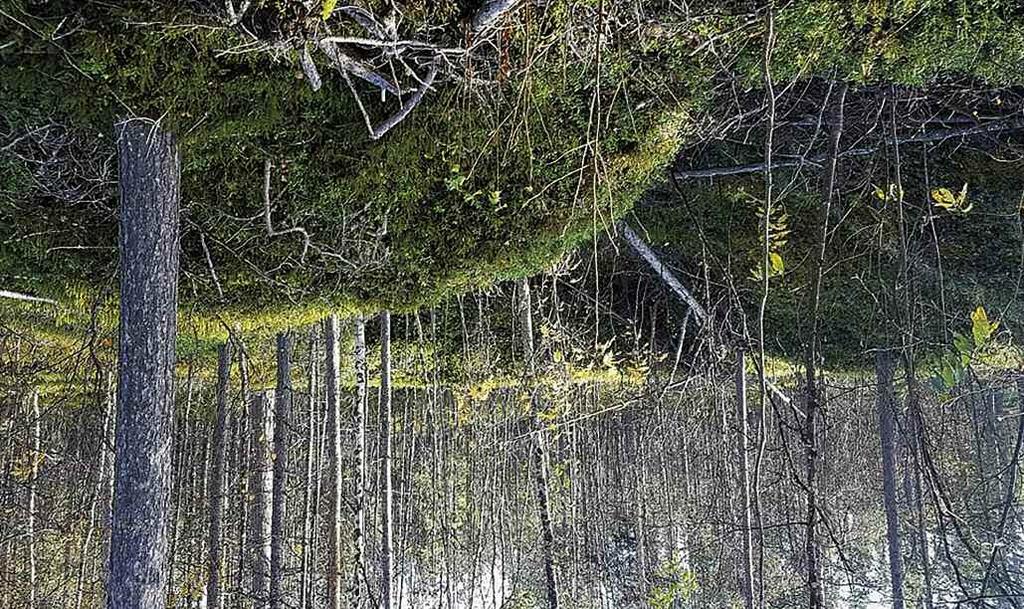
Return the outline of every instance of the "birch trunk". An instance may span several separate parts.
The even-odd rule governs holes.
[[[393,453],[391,366],[391,332],[390,311],[382,311],[381,316],[381,383],[380,392],[381,414],[383,425],[382,435],[383,445],[383,468],[384,500],[382,520],[383,529],[382,552],[383,556],[382,595],[383,606],[387,609],[392,608],[392,584],[394,568],[392,467]]]
[[[250,519],[250,566],[252,574],[252,583],[250,594],[255,609],[265,608],[269,605],[270,582],[272,499],[273,467],[271,461],[270,440],[273,434],[273,421],[270,416],[269,399],[266,391],[253,394],[250,406],[251,444],[249,492],[253,498]]]
[[[331,453],[331,468],[329,528],[329,561],[327,582],[330,609],[341,609],[341,540],[342,474],[340,422],[340,375],[339,324],[337,315],[331,315],[325,322],[326,360],[326,391]]]
[[[352,605],[358,609],[361,605],[362,598],[361,594],[362,588],[361,584],[365,571],[365,550],[366,536],[365,529],[366,519],[365,514],[367,469],[365,432],[367,413],[367,372],[365,330],[365,323],[362,317],[358,317],[355,322],[354,332],[355,336],[354,359],[356,386],[355,415],[356,438],[355,453],[356,471],[355,494],[356,525],[354,533],[354,553],[352,595]]]

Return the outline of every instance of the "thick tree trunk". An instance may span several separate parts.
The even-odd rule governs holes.
[[[292,342],[289,333],[279,333],[277,337],[277,382],[274,413],[274,436],[272,530],[270,576],[270,609],[282,609],[284,605],[283,592],[285,539],[287,484],[287,436],[292,399],[291,365]]]
[[[382,520],[383,530],[382,550],[383,558],[382,589],[382,601],[385,609],[390,609],[393,599],[392,588],[394,568],[392,464],[393,459],[392,391],[391,380],[391,324],[389,311],[382,311],[381,316],[381,382],[380,393],[381,415],[383,426],[382,434],[383,448],[383,471],[384,499]]]
[[[155,609],[165,607],[168,566],[168,510],[176,335],[179,244],[179,196],[180,162],[175,139],[152,124],[132,120],[124,124],[118,141],[120,192],[120,229],[119,244],[121,277],[117,417],[115,447],[115,487],[113,504],[108,609]]]
[[[366,437],[365,433],[367,414],[367,370],[365,332],[365,323],[362,317],[358,317],[355,322],[354,361],[356,388],[355,413],[356,440],[355,447],[356,478],[355,485],[355,514],[353,578],[351,595],[353,606],[357,608],[361,606],[362,580],[365,572],[366,516],[366,496],[365,492],[367,481]]]
[[[876,355],[877,409],[879,420],[882,460],[883,498],[886,518],[889,563],[894,609],[903,609],[903,570],[896,496],[894,419],[895,397],[893,385],[893,365],[891,352],[879,351]]]
[[[747,397],[747,380],[745,370],[745,352],[740,349],[737,353],[736,391],[739,442],[740,477],[743,517],[743,589],[745,608],[752,609],[754,604],[753,593],[753,581],[754,575],[752,529],[753,520],[750,494],[749,439],[749,419]]]
[[[271,462],[270,440],[273,434],[273,420],[270,415],[268,392],[259,392],[252,396],[250,408],[251,446],[249,492],[253,498],[252,509],[250,519],[250,557],[252,577],[251,598],[256,609],[265,608],[269,605],[271,548],[272,502],[273,466]]]
[[[341,609],[341,554],[342,544],[341,540],[342,522],[341,518],[342,500],[342,466],[340,404],[340,370],[339,323],[337,315],[332,314],[325,321],[326,363],[325,380],[330,440],[331,468],[329,528],[329,559],[327,583],[330,609]]]
[[[225,430],[227,419],[229,380],[231,360],[231,347],[229,342],[218,347],[218,358],[216,398],[217,402],[211,451],[212,467],[209,497],[209,518],[207,604],[208,609],[221,609],[222,518],[225,451]]]

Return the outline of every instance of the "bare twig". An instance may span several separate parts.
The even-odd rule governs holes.
[[[210,252],[205,239],[205,234],[201,232],[200,235],[200,240],[204,255],[220,299],[224,300],[224,294],[215,269]]]
[[[349,73],[369,83],[382,90],[397,96],[402,95],[399,87],[388,79],[342,51],[333,43],[322,39],[319,44],[321,49],[339,69]]]
[[[307,45],[303,45],[300,54],[300,65],[306,78],[310,85],[313,91],[319,91],[322,85],[322,81],[318,71],[310,53]]]

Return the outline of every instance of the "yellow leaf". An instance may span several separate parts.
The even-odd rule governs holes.
[[[322,17],[325,21],[330,17],[334,10],[337,4],[337,0],[324,0],[322,8]]]
[[[771,268],[772,275],[779,275],[783,273],[785,269],[784,261],[780,254],[773,252],[769,253],[769,260]]]

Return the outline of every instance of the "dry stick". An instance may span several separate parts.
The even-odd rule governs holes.
[[[58,305],[57,301],[51,299],[43,298],[6,290],[0,290],[0,298],[7,298],[22,301],[40,303],[54,305]]]
[[[498,19],[511,10],[517,5],[519,0],[490,0],[485,2],[473,17],[472,26],[474,33],[479,33],[491,27]]]
[[[627,241],[636,252],[640,255],[679,298],[689,307],[689,311],[696,315],[702,324],[708,323],[710,319],[708,312],[704,309],[690,292],[658,257],[642,238],[638,235],[625,222],[621,221],[617,224]],[[786,404],[790,404],[790,399],[780,388],[768,380],[768,389],[779,399]]]
[[[271,216],[271,198],[270,194],[271,186],[271,176],[272,164],[269,159],[265,161],[264,184],[264,214],[265,224],[268,236],[272,237],[279,236],[291,233],[298,233],[302,234],[304,241],[303,251],[300,260],[304,262],[307,253],[310,246],[310,238],[306,230],[301,227],[294,227],[277,231],[273,227]]]
[[[403,120],[418,106],[426,92],[435,80],[438,71],[438,67],[436,63],[432,63],[426,77],[423,81],[419,89],[407,100],[402,105],[398,112],[394,114],[372,130],[370,134],[371,139],[376,140],[380,138]]]
[[[300,65],[306,78],[314,92],[319,91],[322,86],[322,81],[318,71],[307,46],[304,44],[299,56]]]
[[[390,93],[396,96],[400,96],[402,92],[396,83],[392,83],[389,79],[372,70],[363,63],[353,58],[339,49],[333,42],[326,40],[319,41],[318,45],[339,70],[345,73],[349,73],[373,85],[384,92]]]
[[[849,149],[838,154],[838,158],[866,156],[876,153],[882,146],[935,142],[941,142],[949,139],[1005,131],[1010,131],[1024,128],[1024,119],[1003,119],[972,127],[953,130],[943,130],[905,137],[887,138],[877,146]],[[809,166],[820,167],[829,160],[829,152],[801,159],[777,161],[769,160],[765,162],[726,167],[706,168],[690,170],[676,170],[671,175],[678,179],[691,179],[720,177],[753,173],[786,168]]]
[[[200,233],[200,240],[205,258],[220,299],[224,300],[224,293],[214,266],[212,260],[211,254],[207,245],[204,233]]]

